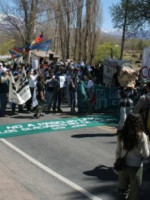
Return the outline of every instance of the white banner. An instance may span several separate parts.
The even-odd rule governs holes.
[[[38,104],[38,102],[36,96],[36,88],[34,88],[34,90],[32,98],[32,106],[33,108],[37,106]]]
[[[9,101],[17,104],[21,105],[28,101],[31,97],[31,94],[29,86],[28,79],[27,79],[25,70],[23,69],[21,76],[19,77],[17,81],[15,81],[13,76],[12,73],[10,77],[9,94]]]
[[[150,80],[150,47],[146,47],[145,49],[144,47],[142,58],[142,65],[141,72],[141,76],[143,79]]]
[[[122,65],[124,63],[129,63],[129,61],[121,60],[113,59],[109,58],[104,60],[103,76],[103,83],[107,86],[113,86],[114,84],[113,76],[116,72],[117,71],[117,67]]]

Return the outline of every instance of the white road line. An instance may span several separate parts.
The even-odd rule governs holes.
[[[87,197],[92,200],[102,200],[102,199],[96,196],[91,193],[88,192],[88,191],[76,184],[64,177],[57,173],[41,163],[24,152],[6,140],[4,139],[0,139],[0,141],[1,141],[15,151],[25,158],[32,163],[48,173],[56,178],[61,181],[68,185],[74,189],[85,195]]]

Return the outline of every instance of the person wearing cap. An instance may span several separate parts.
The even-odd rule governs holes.
[[[7,101],[8,103],[8,99],[9,85],[9,77],[8,70],[2,70],[1,74],[0,75],[0,117],[4,117],[5,116]]]

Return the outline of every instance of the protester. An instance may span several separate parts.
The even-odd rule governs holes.
[[[133,99],[137,96],[137,92],[136,88],[132,87],[122,87],[122,89],[121,87],[119,91],[120,101],[120,119],[118,125],[118,131],[121,130],[127,117],[127,115],[133,111]]]
[[[57,89],[56,85],[58,84],[56,78],[55,80],[55,76],[53,70],[52,70],[50,71],[49,72],[49,76],[47,76],[47,78],[45,82],[46,86],[46,91],[45,95],[48,108],[47,107],[47,112],[53,111],[51,110],[54,104],[55,90],[56,89],[57,91]]]
[[[2,73],[3,69],[3,65],[4,64],[0,63],[0,75]]]
[[[140,198],[140,189],[142,181],[143,169],[143,158],[147,158],[149,155],[149,149],[148,140],[146,135],[143,131],[143,125],[141,117],[139,114],[132,114],[134,113],[128,115],[122,130],[119,133],[117,142],[116,155],[116,159],[120,157],[124,157],[126,153],[126,155],[125,162],[126,166],[123,170],[119,171],[119,195],[118,199],[121,200],[125,199],[134,200],[139,200]]]
[[[43,107],[46,102],[45,99],[45,90],[44,79],[43,75],[40,74],[37,79],[37,95],[38,105],[35,112],[34,117],[39,118],[39,117],[44,115],[43,112]]]
[[[71,101],[70,96],[70,84],[71,74],[75,73],[74,72],[74,66],[71,64],[70,64],[67,69],[66,76],[66,94],[68,106],[72,106],[71,105],[70,99]]]
[[[53,111],[56,111],[56,106],[57,108],[57,112],[62,112],[61,106],[62,102],[63,97],[64,99],[64,93],[66,92],[64,92],[66,88],[66,77],[64,72],[64,68],[62,67],[60,67],[60,70],[56,73],[55,77],[56,75],[56,79],[58,82],[58,87],[56,95],[55,93],[55,97]]]
[[[0,117],[4,117],[5,116],[7,101],[8,103],[8,99],[9,85],[9,77],[8,70],[4,70],[4,68],[1,72],[0,77]]]
[[[91,113],[93,112],[93,105],[91,101],[93,97],[94,93],[93,92],[94,81],[93,83],[92,77],[90,74],[87,78],[86,93],[87,93],[88,101],[88,112]]]
[[[147,82],[144,94],[140,97],[137,103],[134,108],[134,113],[140,113],[141,117],[142,116],[144,127],[145,132],[150,136],[150,130],[148,130],[147,124],[150,116],[148,114],[150,106],[150,82]]]
[[[76,97],[77,99],[76,95],[77,89],[78,77],[77,72],[78,72],[77,68],[74,68],[74,69],[70,75],[69,91],[70,97],[70,101],[71,113],[75,113],[76,111],[76,104],[77,100]]]
[[[37,79],[39,75],[38,73],[35,75],[34,76],[33,70],[29,69],[28,69],[27,73],[27,77],[29,82],[29,86],[31,94],[31,97],[26,103],[27,112],[30,113],[32,110],[32,100],[34,91],[36,87],[37,81]]]
[[[118,81],[120,85],[119,91],[120,103],[119,101],[120,107],[120,119],[118,125],[117,132],[122,129],[123,126],[128,114],[132,112],[133,111],[134,103],[134,99],[136,98],[137,94],[137,90],[135,86],[137,77],[136,75],[137,75],[136,71],[131,68],[133,67],[129,65],[131,64],[125,64],[120,68],[119,72]]]
[[[14,78],[15,83],[16,82],[19,81],[20,78],[21,80],[22,76],[22,71],[23,67],[18,65],[17,65],[15,62],[12,70],[12,74]],[[16,108],[17,104],[13,102],[11,102],[12,114],[14,115],[19,114],[16,112]],[[20,113],[24,112],[23,109],[23,105],[18,105],[18,112],[22,112]]]

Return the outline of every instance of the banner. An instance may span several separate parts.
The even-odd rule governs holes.
[[[48,51],[50,48],[50,47],[52,40],[49,40],[35,44],[30,47],[30,50],[34,50],[35,49],[44,51]]]
[[[38,102],[36,96],[36,88],[34,88],[34,90],[32,98],[32,106],[33,108],[37,106],[38,104]]]
[[[32,68],[35,70],[37,70],[39,66],[40,62],[39,56],[38,58],[36,55],[32,54],[31,55]]]
[[[141,75],[142,80],[143,79],[150,80],[150,47],[146,47],[145,49],[144,47],[142,58],[142,62]]]
[[[103,76],[103,83],[107,86],[115,86],[114,80],[113,77],[117,70],[117,67],[120,66],[125,63],[129,63],[129,61],[121,60],[114,59],[108,58],[104,60]]]
[[[13,76],[12,73],[10,77],[9,94],[9,101],[17,104],[21,105],[23,104],[31,98],[31,94],[29,86],[28,79],[27,79],[25,70],[23,69],[21,76],[19,77],[17,81],[15,81]]]

